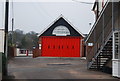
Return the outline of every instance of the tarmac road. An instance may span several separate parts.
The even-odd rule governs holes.
[[[16,57],[9,61],[8,69],[9,73],[10,76],[14,76],[16,80],[17,79],[114,79],[111,74],[103,73],[103,72],[87,70],[86,64],[86,60],[79,58],[46,58],[48,57],[44,58],[44,57],[39,58],[23,57]]]

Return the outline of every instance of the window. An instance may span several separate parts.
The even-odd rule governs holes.
[[[114,34],[114,55],[115,57],[113,58],[118,59],[119,49],[119,33],[118,32]]]
[[[54,44],[53,49],[55,49],[55,45]]]
[[[67,50],[69,48],[67,45]]]
[[[60,46],[58,46],[58,49],[60,49]]]
[[[88,46],[93,46],[93,43],[88,43]]]
[[[58,36],[65,36],[70,35],[70,32],[68,28],[64,26],[58,26],[53,30],[52,34]]]
[[[50,49],[50,46],[48,46],[48,49]]]
[[[63,50],[63,46],[62,44],[62,48]]]
[[[74,46],[72,46],[72,49],[74,49]]]

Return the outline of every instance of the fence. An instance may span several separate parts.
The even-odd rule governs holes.
[[[8,47],[8,59],[12,58],[16,55],[15,48],[16,47]]]
[[[41,55],[41,50],[37,48],[33,50],[33,58],[40,57]]]

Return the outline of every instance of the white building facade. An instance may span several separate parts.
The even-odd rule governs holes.
[[[2,80],[2,53],[4,53],[4,29],[0,29],[0,80]]]
[[[112,73],[112,76],[120,78],[120,23],[120,0],[116,0],[118,2],[115,2],[115,0],[100,0],[96,0],[92,10],[95,12],[96,20],[86,40],[86,44],[88,48],[87,54],[88,68],[91,69],[95,69],[104,71],[109,69],[107,68],[111,68],[110,69],[108,72]],[[90,43],[93,43],[93,47],[89,48],[88,44]]]

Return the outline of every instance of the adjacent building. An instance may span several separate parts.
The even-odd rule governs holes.
[[[84,35],[75,28],[66,18],[61,15],[60,17],[59,17],[54,21],[53,22],[50,26],[43,31],[39,36],[39,48],[41,51],[39,55],[45,57],[80,57],[84,56]]]
[[[4,53],[4,29],[0,29],[0,80],[2,80],[2,53]]]
[[[4,53],[4,29],[0,29],[0,52]]]
[[[93,11],[95,12],[96,20],[86,40],[86,47],[87,59],[88,69],[95,69],[110,73],[112,73],[112,75],[116,77],[120,77],[120,4],[119,0],[116,1],[118,2],[114,2],[117,0],[96,0],[95,5],[94,3]]]
[[[33,52],[31,50],[25,49],[15,48],[15,55],[13,56],[33,56]]]

